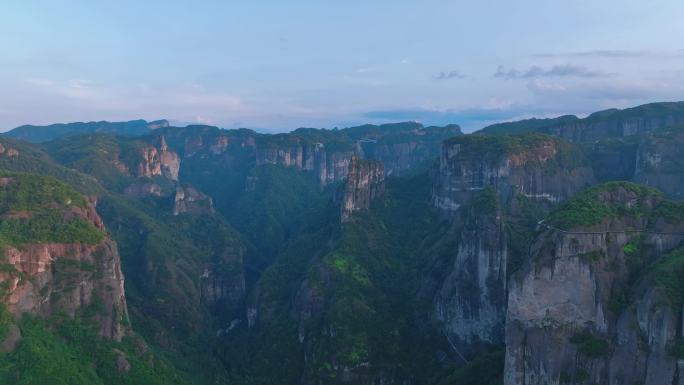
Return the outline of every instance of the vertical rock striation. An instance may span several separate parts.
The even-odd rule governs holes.
[[[553,214],[547,228],[533,243],[527,262],[510,278],[509,287],[506,345],[505,385],[573,384],[588,383],[623,385],[640,384],[650,385],[675,383],[679,377],[677,358],[670,351],[680,334],[681,306],[672,300],[657,274],[659,262],[664,254],[677,247],[684,239],[684,220],[660,215],[677,207],[663,201],[658,193],[632,184],[611,184],[593,188]],[[613,214],[596,217],[597,210]]]
[[[75,232],[74,226],[91,228],[90,233],[101,233],[100,240],[95,241],[91,238],[66,242],[23,239],[21,243],[5,244],[2,251],[0,282],[2,301],[16,317],[28,313],[47,317],[60,311],[72,316],[91,313],[99,326],[99,334],[104,337],[120,341],[125,332],[128,317],[124,291],[124,280],[116,244],[106,235],[103,223],[95,210],[93,199],[82,207],[74,205],[69,201],[63,206],[52,204],[50,210],[58,210],[63,222],[53,225],[53,231],[60,231],[60,226],[72,226],[70,231]],[[36,216],[47,215],[43,212],[23,211],[4,214],[0,221],[11,220],[18,226],[23,221],[29,221]],[[20,182],[21,177],[5,178],[4,188]]]
[[[341,220],[343,223],[351,220],[353,212],[370,208],[371,201],[376,197],[384,193],[384,168],[382,162],[369,160],[362,160],[355,156],[353,156],[350,163],[348,176],[344,188],[344,194],[342,199],[341,214]]]
[[[540,134],[525,134],[513,136],[481,136],[473,135],[458,137],[445,141],[441,152],[439,168],[434,187],[433,202],[436,207],[447,214],[452,214],[460,207],[471,200],[474,194],[492,185],[497,191],[504,204],[510,204],[517,195],[537,201],[552,203],[563,201],[595,181],[591,167],[584,163],[585,160],[575,147],[559,139]]]
[[[181,160],[178,154],[170,150],[165,140],[164,136],[160,136],[158,147],[148,146],[144,147],[141,151],[141,160],[137,166],[137,177],[147,177],[162,176],[173,181],[178,181]]]
[[[684,142],[684,128],[680,127],[658,132],[648,136],[639,144],[636,158],[636,167],[632,180],[638,183],[654,187],[662,191],[672,198],[680,199],[684,198],[684,153],[681,149]]]
[[[454,226],[459,234],[455,254],[450,264],[443,268],[446,273],[437,283],[437,288],[433,296],[433,316],[442,326],[442,330],[451,346],[462,359],[469,359],[491,347],[503,344],[506,306],[506,274],[508,249],[502,211],[497,201],[496,192],[491,188],[482,192],[476,199],[477,204],[464,208]],[[436,275],[444,272],[432,272]]]

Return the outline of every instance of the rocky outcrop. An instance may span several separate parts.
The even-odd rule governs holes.
[[[214,208],[212,198],[204,194],[192,187],[184,187],[178,186],[175,191],[173,210],[173,215],[177,215],[185,213],[189,213],[194,215],[209,214],[214,214]]]
[[[384,182],[384,168],[382,162],[369,160],[362,160],[355,156],[353,156],[350,163],[348,176],[345,185],[341,208],[341,220],[343,223],[351,220],[352,214],[356,211],[370,208],[371,201],[376,197],[382,195],[385,189]]]
[[[661,286],[645,272],[665,254],[678,246],[684,239],[684,220],[661,217],[663,201],[658,194],[623,184],[597,188],[572,205],[573,210],[589,204],[600,205],[616,215],[605,217],[594,224],[586,222],[587,213],[594,212],[597,206],[586,206],[586,213],[568,209],[557,213],[532,245],[526,263],[509,281],[508,311],[506,327],[506,356],[505,385],[577,384],[590,383],[624,385],[639,383],[649,385],[677,383],[679,376],[677,359],[667,351],[677,339],[681,320],[681,309],[674,307]],[[560,229],[560,222],[581,223],[569,217],[573,212],[582,217],[583,225]]]
[[[141,160],[138,165],[137,172],[137,177],[147,177],[162,176],[177,182],[180,169],[180,164],[181,160],[177,153],[171,151],[166,143],[164,136],[159,136],[159,147],[149,146],[144,147],[141,151]]]
[[[19,151],[17,149],[10,147],[6,147],[1,144],[0,145],[0,157],[3,156],[9,158],[15,158],[19,155]]]
[[[463,205],[471,201],[474,194],[492,185],[501,197],[503,204],[510,204],[515,196],[519,196],[536,201],[551,203],[561,202],[589,185],[595,183],[592,169],[585,162],[582,155],[571,145],[561,140],[540,134],[527,134],[515,136],[485,136],[471,135],[450,139],[443,144],[439,167],[433,190],[433,205],[445,213],[451,215]]]
[[[159,141],[159,161],[160,165],[161,175],[171,180],[176,181],[178,180],[181,158],[176,152],[170,151],[168,146],[166,143],[164,136],[160,136]]]
[[[47,316],[60,312],[73,316],[91,312],[99,327],[99,334],[104,337],[120,341],[126,331],[127,309],[124,293],[124,282],[119,254],[115,243],[106,236],[101,242],[95,244],[79,243],[34,243],[5,246],[3,268],[0,274],[0,285],[6,289],[2,301],[16,318],[25,313]],[[103,232],[104,227],[94,208],[94,201],[90,201],[84,209],[73,207],[62,209],[64,218],[80,218]]]

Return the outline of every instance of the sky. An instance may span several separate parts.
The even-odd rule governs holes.
[[[20,125],[99,120],[168,119],[177,124],[210,124],[228,128],[246,127],[266,132],[283,132],[299,127],[341,127],[359,124],[417,120],[427,125],[457,123],[469,132],[493,122],[568,114],[582,115],[608,108],[623,108],[650,102],[684,100],[684,1],[678,0],[486,0],[260,0],[242,1],[120,0],[114,1],[70,0],[3,0],[0,4],[0,132]]]

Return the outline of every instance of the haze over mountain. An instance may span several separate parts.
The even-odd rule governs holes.
[[[458,126],[425,127],[417,123],[359,126],[336,130],[299,129],[287,134],[264,134],[245,129],[229,130],[200,125],[180,127],[142,121],[22,127],[0,137],[0,288],[0,381],[4,383],[127,384],[543,384],[564,383],[677,384],[684,362],[682,351],[684,204],[680,200],[684,193],[684,103],[655,103],[627,109],[601,111],[582,119],[574,117],[513,122],[464,135]]]
[[[574,114],[582,116],[598,110],[627,107],[650,102],[682,100],[683,89],[684,45],[674,37],[684,35],[679,15],[684,14],[684,4],[671,0],[625,0],[549,2],[535,0],[478,2],[466,0],[344,2],[336,1],[316,4],[303,0],[292,0],[264,5],[260,3],[207,1],[191,6],[181,1],[126,1],[94,5],[84,0],[42,2],[31,0],[0,3],[0,13],[7,17],[0,27],[3,43],[0,106],[0,132],[25,124],[43,125],[79,121],[117,121],[165,119],[231,128],[288,131],[301,127],[340,127],[417,120],[426,125],[460,124],[466,133],[500,121]]]
[[[0,3],[0,269],[0,385],[684,385],[684,44],[684,3],[675,0],[519,1],[424,0],[231,2],[26,0]]]

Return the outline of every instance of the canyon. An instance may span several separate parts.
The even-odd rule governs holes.
[[[679,384],[684,377],[682,291],[684,224],[682,142],[682,105],[665,103],[596,113],[586,118],[565,117],[500,124],[466,135],[457,126],[427,127],[415,122],[329,130],[302,128],[286,134],[262,134],[247,129],[227,130],[201,124],[175,128],[166,122],[90,123],[42,128],[23,127],[0,137],[0,228],[2,305],[0,335],[9,357],[34,343],[33,334],[38,329],[76,349],[74,333],[89,336],[88,345],[103,346],[89,366],[102,384],[143,378],[181,384],[446,384],[503,383],[507,385],[578,384]],[[7,367],[19,368],[20,361],[8,361]]]

